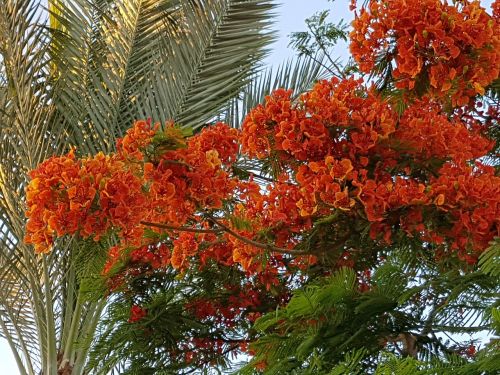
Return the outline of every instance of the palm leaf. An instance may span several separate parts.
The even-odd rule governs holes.
[[[205,48],[198,53],[198,66],[190,73],[189,82],[185,76],[178,81],[188,81],[189,85],[181,92],[174,117],[178,122],[186,126],[197,127],[214,116],[225,104],[229,99],[233,98],[250,79],[251,75],[255,72],[255,62],[263,58],[267,52],[262,48],[272,41],[272,36],[267,30],[270,24],[269,13],[273,8],[272,1],[249,0],[245,1],[228,1],[223,12],[218,16],[220,26],[212,32],[211,38],[207,40]],[[185,64],[182,60],[179,64]]]
[[[38,260],[18,242],[23,235],[24,220],[23,193],[26,171],[33,167],[43,158],[42,149],[50,149],[50,138],[46,137],[47,121],[52,108],[43,92],[47,89],[43,82],[46,74],[47,60],[44,48],[44,35],[38,26],[40,10],[39,6],[28,1],[4,1],[0,6],[0,20],[2,39],[2,95],[0,99],[2,103],[0,137],[2,141],[0,145],[0,195],[2,231],[0,258],[0,275],[2,286],[0,301],[2,312],[2,330],[14,351],[21,373],[32,373],[40,368],[40,362],[32,359],[32,355],[42,352],[41,336],[47,336],[47,320],[42,311],[42,303],[31,305],[32,297],[39,293],[43,284]],[[44,346],[47,350],[49,346],[44,342]],[[24,363],[20,363],[21,357]]]
[[[256,68],[256,64],[265,54],[265,47],[273,38],[267,30],[273,6],[269,0],[213,0],[204,2],[161,0],[145,0],[104,2],[77,0],[71,7],[65,3],[59,2],[60,11],[51,13],[66,30],[52,29],[54,61],[56,65],[56,91],[55,102],[58,109],[57,118],[67,124],[71,142],[84,145],[89,152],[112,149],[117,137],[138,118],[152,117],[156,121],[175,120],[185,126],[198,127],[217,113],[223,104],[237,93]]]

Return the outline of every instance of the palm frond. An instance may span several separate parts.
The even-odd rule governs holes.
[[[225,104],[229,99],[233,98],[250,79],[251,75],[256,71],[256,65],[268,52],[264,49],[273,39],[273,35],[269,31],[271,12],[274,7],[272,1],[252,0],[227,1],[219,11],[212,11],[213,17],[212,21],[217,25],[205,42],[197,47],[197,63],[190,72],[184,72],[178,65],[185,65],[187,61],[177,60],[171,72],[173,81],[178,89],[171,91],[182,94],[177,99],[174,118],[181,124],[195,128],[201,126],[203,122],[212,118]],[[188,83],[184,90],[178,85],[184,82]],[[183,56],[185,51],[180,50],[178,56]],[[177,51],[172,48],[176,56]],[[182,72],[177,74],[173,72]]]
[[[2,37],[1,58],[2,88],[0,120],[2,124],[0,128],[0,160],[0,217],[2,229],[0,259],[0,277],[2,288],[0,295],[0,308],[2,312],[2,331],[15,351],[15,357],[22,359],[21,372],[32,374],[43,366],[37,358],[41,358],[37,354],[44,350],[41,345],[47,324],[39,304],[34,306],[32,297],[40,292],[42,283],[38,260],[18,241],[23,238],[24,220],[23,190],[25,185],[27,171],[32,168],[46,156],[45,150],[52,150],[51,139],[47,135],[47,121],[52,110],[49,99],[45,93],[47,88],[45,80],[48,61],[44,44],[44,34],[40,24],[40,7],[37,3],[21,0],[15,1],[3,1],[0,6],[0,33]]]
[[[237,93],[257,67],[256,63],[266,54],[265,47],[272,39],[271,33],[267,31],[273,7],[271,0],[212,0],[203,2],[170,0],[143,0],[110,2],[77,0],[73,2],[57,2],[58,12],[53,11],[52,16],[62,28],[51,30],[55,72],[55,102],[58,109],[56,122],[62,121],[67,125],[70,142],[83,145],[88,152],[113,149],[116,138],[137,119],[149,117],[162,122],[172,119],[185,126],[198,127],[217,113],[225,102]]]

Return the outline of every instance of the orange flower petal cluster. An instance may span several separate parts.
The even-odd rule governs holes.
[[[142,178],[128,171],[116,171],[104,184],[100,191],[99,204],[99,211],[102,211],[108,218],[111,225],[116,228],[120,228],[123,233],[133,230],[139,223],[146,213],[147,207],[147,197],[143,190]]]
[[[186,259],[197,254],[198,250],[199,243],[193,233],[188,233],[184,232],[179,234],[178,238],[173,241],[173,249],[172,253],[171,262],[172,266],[177,269],[186,268]]]
[[[238,150],[239,131],[221,123],[217,123],[213,126],[207,127],[200,133],[188,139],[184,147],[165,151],[155,163],[146,163],[144,167],[145,178],[149,184],[151,209],[146,220],[154,222],[166,222],[176,225],[182,225],[200,207],[220,208],[223,200],[230,196],[236,183],[229,173],[231,163],[235,161]]]
[[[500,177],[496,176],[494,168],[477,163],[474,167],[464,164],[447,163],[441,168],[439,177],[435,178],[431,185],[431,195],[436,205],[449,214],[452,223],[451,230],[444,229],[443,233],[452,243],[452,248],[457,249],[462,257],[468,255],[468,259],[476,260],[478,255],[485,249],[493,238],[500,235]]]
[[[451,119],[443,112],[438,104],[423,100],[415,103],[404,112],[394,137],[400,141],[400,151],[422,162],[432,159],[446,160],[450,158],[456,160],[466,160],[477,159],[487,154],[494,147],[494,141],[486,138],[475,129],[458,119]]]
[[[205,245],[203,250],[200,250],[199,254],[201,267],[205,267],[210,261],[214,261],[219,264],[226,266],[230,266],[234,265],[233,254],[234,248],[231,242],[225,241],[218,241],[215,235],[205,236],[202,243]]]
[[[367,93],[363,87],[362,81],[351,78],[345,80],[333,79],[318,82],[311,91],[300,97],[299,104],[291,104],[291,91],[278,90],[266,98],[266,102],[252,110],[243,122],[242,149],[251,157],[266,158],[273,153],[283,160],[320,161],[329,155],[342,153],[345,143],[343,136],[348,127],[355,127],[357,132],[353,136],[356,152],[365,153],[376,144],[394,131],[396,117],[387,104],[370,91]],[[359,94],[364,93],[364,97]]]
[[[199,259],[202,267],[212,260],[225,265],[239,264],[246,272],[261,274],[263,253],[279,247],[278,253],[291,252],[307,236],[315,221],[328,217],[345,221],[332,223],[336,233],[349,232],[349,223],[357,222],[369,227],[372,239],[388,242],[397,230],[431,242],[453,241],[452,247],[462,254],[479,253],[498,232],[498,179],[491,170],[477,162],[474,168],[468,166],[491,151],[494,143],[482,135],[483,131],[474,117],[447,114],[439,103],[426,99],[415,102],[400,115],[372,89],[366,89],[359,79],[334,80],[317,82],[313,89],[293,103],[291,91],[279,90],[268,97],[266,103],[252,111],[245,120],[242,132],[219,123],[187,139],[171,123],[162,130],[145,122],[138,122],[118,145],[119,152],[110,156],[99,154],[91,158],[77,159],[72,152],[63,157],[49,159],[32,172],[32,179],[27,191],[28,211],[27,242],[34,244],[37,252],[48,252],[56,236],[77,234],[97,239],[111,229],[118,234],[122,242],[111,253],[107,271],[124,254],[127,263],[155,268],[168,264],[177,269],[190,267],[194,258]],[[265,187],[252,180],[240,181],[232,173],[240,144],[247,157],[256,157],[279,163],[282,173]],[[164,261],[156,258],[153,239],[145,237],[144,222],[167,225],[167,232],[154,227],[158,236],[168,234],[170,249]],[[206,220],[206,212],[224,212],[228,206],[231,211],[219,219]],[[347,251],[338,262],[353,263],[354,259]],[[282,254],[274,254],[271,259],[280,267]],[[325,232],[330,241],[340,240],[343,236],[331,237]],[[176,230],[185,226],[193,231]],[[293,266],[302,267],[300,260]]]
[[[342,210],[348,210],[353,207],[355,203],[352,197],[357,194],[352,190],[349,193],[349,180],[352,180],[353,165],[350,159],[344,158],[338,160],[329,155],[323,162],[311,162],[307,165],[303,165],[299,167],[296,177],[297,181],[301,186],[300,192],[302,193],[301,200],[296,204],[301,210],[300,214],[303,216],[309,216],[315,213],[319,209],[323,213],[327,213],[332,207]],[[320,209],[322,205],[329,209],[325,212]]]
[[[77,159],[72,151],[65,156],[48,159],[31,173],[31,181],[27,189],[27,227],[26,242],[35,245],[36,252],[49,252],[56,236],[80,234],[83,238],[93,236],[96,241],[111,228],[117,230],[127,245],[138,246],[142,245],[143,228],[140,221],[149,221],[182,225],[200,207],[218,208],[234,189],[236,182],[229,174],[229,164],[235,160],[238,149],[239,132],[222,124],[217,124],[190,138],[187,143],[171,125],[161,132],[157,124],[153,126],[147,121],[138,121],[117,144],[118,152],[109,156],[100,153],[93,157]],[[165,146],[161,142],[168,143],[158,161],[149,148],[161,149]],[[161,135],[159,145],[155,138],[157,134]],[[171,143],[178,147],[169,147]]]
[[[124,137],[118,140],[117,145],[117,152],[123,159],[136,159],[142,161],[143,159],[143,149],[151,143],[156,132],[159,128],[159,124],[151,125],[151,120],[145,121],[141,120],[135,122],[133,126],[126,133]]]
[[[242,138],[243,151],[252,157],[264,158],[270,155],[271,150],[281,158],[291,158],[302,160],[324,156],[330,145],[327,128],[315,118],[307,116],[307,112],[299,109],[291,103],[291,92],[280,89],[265,98],[265,105],[258,105],[245,119],[242,126],[244,130]]]
[[[438,98],[444,98],[450,95],[453,105],[466,105],[471,97],[484,94],[485,87],[498,77],[500,70],[500,29],[497,19],[490,16],[480,5],[479,1],[459,1],[449,4],[440,0],[409,1],[403,0],[370,0],[367,8],[362,8],[352,24],[354,29],[351,34],[350,51],[363,72],[370,73],[380,59],[387,58],[395,61],[393,76],[397,87],[411,90],[429,84],[428,91],[431,96]]]
[[[493,16],[497,22],[500,20],[500,2],[499,0],[495,0],[491,5],[492,11]]]
[[[84,238],[91,236],[97,239],[110,228],[111,223],[103,212],[95,209],[95,205],[101,193],[105,190],[110,177],[116,172],[122,170],[123,164],[117,160],[99,153],[94,157],[77,160],[72,149],[67,155],[59,157],[53,157],[40,164],[38,168],[30,173],[31,181],[27,188],[26,193],[28,210],[25,212],[28,219],[25,241],[35,246],[35,251],[41,253],[49,252],[56,236],[79,233]]]
[[[375,240],[380,233],[387,243],[395,231],[402,228],[408,235],[429,236],[436,238],[450,237],[443,225],[437,233],[434,229],[441,224],[432,222],[435,212],[442,212],[449,200],[443,192],[436,194],[433,181],[436,175],[447,174],[449,169],[440,169],[443,164],[450,162],[462,164],[479,159],[491,151],[495,143],[485,137],[473,118],[463,122],[460,117],[447,115],[440,104],[427,99],[415,102],[398,117],[395,110],[372,91],[364,88],[359,80],[333,80],[320,82],[294,104],[290,102],[291,93],[274,97],[249,115],[243,129],[242,139],[247,140],[242,149],[251,155],[264,158],[273,157],[273,145],[285,123],[301,116],[314,119],[321,129],[328,128],[328,136],[322,156],[315,152],[305,162],[298,158],[293,149],[279,150],[287,156],[281,158],[283,166],[290,171],[284,178],[269,185],[266,193],[255,190],[244,202],[246,208],[234,211],[260,228],[265,228],[281,246],[293,246],[297,234],[306,233],[313,221],[341,211],[355,220],[366,220],[371,223],[371,234]],[[471,225],[459,224],[459,220],[468,220],[467,215],[450,214],[446,225],[462,228],[470,240],[454,247],[462,251],[469,247],[484,249],[487,242],[493,238],[499,225],[493,218],[500,197],[489,192],[483,197],[475,195],[472,199],[481,206],[484,200],[493,209],[481,225],[490,229],[481,238],[473,233]],[[272,123],[276,108],[286,108],[289,113],[297,113],[294,118],[284,119],[272,128],[256,130],[255,114],[260,125]],[[483,179],[490,181],[488,186],[496,186],[497,180],[483,172],[461,171],[473,184],[484,185]],[[238,257],[249,258],[253,255],[251,249],[238,252]],[[450,179],[447,186],[453,190],[457,182]],[[258,151],[254,146],[259,144],[269,148]],[[280,105],[275,104],[279,100],[284,102]],[[424,212],[428,217],[424,221]]]

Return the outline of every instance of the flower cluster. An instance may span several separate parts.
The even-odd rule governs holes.
[[[170,265],[177,269],[188,269],[192,258],[200,257],[202,266],[212,259],[224,265],[240,264],[247,272],[260,273],[263,269],[259,260],[266,251],[274,252],[273,259],[277,268],[282,266],[282,254],[293,254],[317,221],[327,217],[337,217],[331,224],[338,236],[329,240],[339,241],[348,231],[349,222],[367,223],[374,241],[390,242],[395,233],[402,230],[408,235],[438,243],[446,239],[461,256],[479,253],[498,232],[498,178],[492,169],[482,165],[478,160],[492,149],[494,143],[485,137],[473,118],[466,121],[457,116],[449,116],[438,103],[427,99],[415,102],[400,115],[373,90],[364,88],[362,81],[353,79],[318,82],[313,89],[292,104],[290,91],[277,90],[247,116],[241,133],[220,123],[186,139],[171,123],[162,130],[145,122],[138,122],[119,143],[117,154],[77,159],[72,151],[66,156],[49,159],[32,172],[32,180],[28,188],[28,211],[27,242],[35,244],[36,251],[46,252],[57,235],[76,234],[97,239],[110,230],[116,231],[123,242],[111,250],[106,272],[119,260],[125,264],[141,264],[152,269]],[[232,174],[241,138],[243,154],[276,163],[282,171],[278,178],[268,183],[266,189],[251,179],[242,181]],[[144,227],[150,224],[157,235],[168,232],[168,250],[158,250],[158,238],[144,235]],[[224,211],[224,202],[230,205],[232,212],[218,218],[205,214]],[[353,262],[348,251],[338,262]],[[476,161],[476,167],[470,167],[470,161]],[[307,263],[308,257],[298,257]]]
[[[408,235],[439,240],[445,237],[452,242],[451,248],[459,251],[459,257],[485,248],[487,243],[500,233],[497,218],[500,214],[497,195],[500,181],[492,169],[481,164],[477,160],[492,150],[494,142],[484,136],[483,131],[474,120],[464,121],[457,117],[450,117],[439,103],[425,99],[408,106],[401,116],[396,116],[396,111],[372,91],[365,89],[360,81],[331,79],[319,83],[295,104],[290,104],[290,91],[284,96],[282,90],[266,99],[266,103],[253,110],[245,120],[242,135],[243,151],[251,155],[266,159],[278,157],[288,175],[269,185],[264,195],[255,186],[241,213],[245,218],[272,233],[282,246],[291,248],[298,234],[304,234],[311,228],[310,223],[337,213],[356,222],[369,221],[373,239],[381,238],[388,243],[395,232],[402,230]],[[325,136],[321,149],[323,153],[313,152],[306,162],[296,156],[307,150],[308,133],[293,132],[291,136],[303,141],[289,142],[286,147],[282,147],[288,136],[283,136],[288,121],[294,122],[296,118],[311,119]],[[472,191],[457,199],[455,194],[463,189]],[[480,234],[475,229],[479,215],[482,219]],[[252,257],[252,248],[247,246],[243,253]],[[290,121],[285,118],[283,112],[295,114]],[[469,163],[475,160],[476,168],[468,167]],[[462,180],[456,180],[457,169]],[[282,146],[272,147],[279,140]],[[476,218],[472,225],[470,214]]]
[[[478,94],[483,95],[486,87],[498,76],[500,69],[500,30],[497,19],[489,15],[480,5],[479,1],[457,1],[450,5],[447,1],[437,0],[409,1],[400,0],[371,0],[366,8],[362,8],[353,22],[353,30],[351,34],[351,52],[363,72],[371,72],[377,63],[381,61],[396,62],[392,73],[397,87],[412,90],[430,84],[426,93],[433,97],[442,98],[450,96],[453,104],[458,106],[468,104],[470,98]]]
[[[141,191],[141,180],[129,171],[121,161],[112,156],[106,156],[100,153],[93,157],[77,159],[72,149],[67,155],[49,158],[30,173],[31,180],[26,193],[28,209],[26,213],[28,220],[25,242],[35,245],[35,252],[46,252],[50,250],[56,236],[79,233],[83,238],[92,237],[97,241],[113,224],[125,231],[132,225],[133,217],[132,212],[140,212],[145,209]],[[105,209],[95,209],[99,201]]]
[[[496,174],[494,168],[478,163],[472,166],[462,164],[458,165],[448,163],[441,168],[439,176],[433,180],[431,187],[431,195],[439,208],[450,218],[451,226],[443,229],[442,234],[451,244],[451,249],[459,250],[459,256],[470,263],[475,263],[479,254],[485,249],[493,238],[500,235],[500,178]],[[443,243],[443,238],[438,238],[437,242]]]
[[[433,103],[423,99],[411,105],[404,113],[394,136],[401,141],[400,147],[402,152],[421,163],[435,159],[444,160],[450,159],[457,162],[477,159],[487,154],[494,147],[494,142],[481,134],[481,129],[476,121],[465,122],[458,118],[450,118],[437,103]]]
[[[100,153],[93,157],[77,159],[72,149],[66,156],[49,158],[30,173],[31,181],[27,189],[28,220],[26,242],[35,245],[35,252],[49,252],[56,236],[77,234],[85,238],[92,236],[96,240],[111,230],[117,230],[127,245],[140,246],[144,244],[142,222],[169,223],[173,225],[183,225],[198,207],[218,208],[236,186],[226,170],[236,156],[238,132],[222,124],[218,124],[185,141],[180,131],[170,124],[161,132],[158,125],[152,126],[147,122],[138,120],[117,145],[118,153],[106,156]]]
[[[327,129],[315,118],[307,117],[305,112],[292,106],[291,99],[292,90],[277,89],[272,95],[267,97],[265,105],[258,105],[245,120],[243,125],[246,129],[242,138],[243,149],[248,152],[249,156],[266,157],[271,151],[281,156],[287,155],[298,160],[306,160],[324,156],[325,150],[329,148],[330,137],[328,137]]]

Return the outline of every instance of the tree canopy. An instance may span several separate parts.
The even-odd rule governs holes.
[[[371,0],[360,6],[352,4],[355,16],[349,36],[352,62],[343,68],[331,63],[332,78],[321,80],[303,94],[282,88],[275,90],[246,114],[240,129],[218,121],[194,133],[174,121],[139,120],[117,141],[115,151],[87,154],[74,148],[61,156],[50,157],[32,170],[26,191],[27,219],[25,242],[34,246],[34,251],[48,257],[60,241],[75,240],[83,259],[92,258],[98,270],[84,279],[89,301],[106,296],[112,302],[92,346],[90,370],[104,372],[118,369],[120,373],[186,373],[230,370],[242,373],[291,374],[494,373],[500,366],[498,338],[480,341],[479,334],[499,332],[500,185],[498,147],[500,47],[499,4],[497,0],[490,15],[477,1],[405,0]],[[324,16],[309,21],[315,42],[304,35],[296,35],[295,45],[304,53],[327,46],[321,37],[334,41],[347,35],[344,26],[324,26]]]

